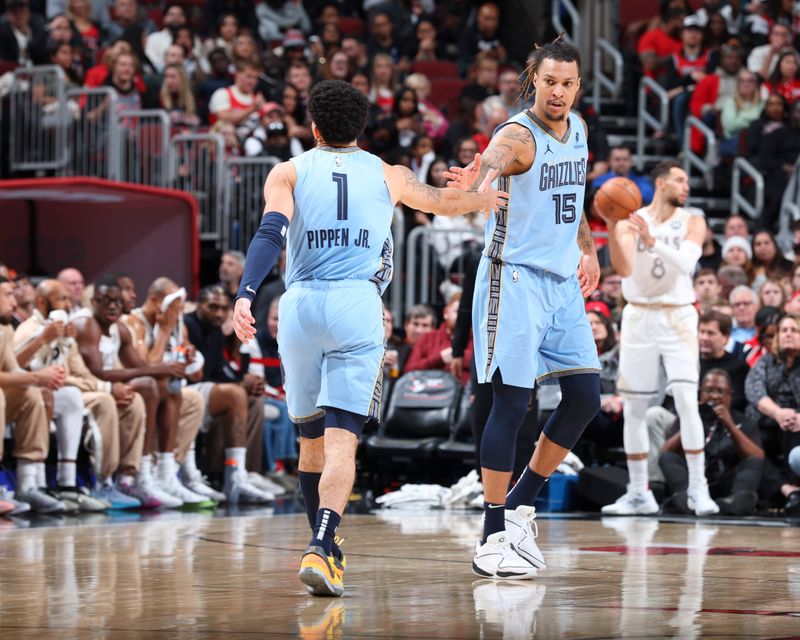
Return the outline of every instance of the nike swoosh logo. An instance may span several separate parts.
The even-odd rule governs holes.
[[[254,291],[249,285],[245,287],[246,291],[247,291],[253,294],[254,296],[256,293],[255,289]]]

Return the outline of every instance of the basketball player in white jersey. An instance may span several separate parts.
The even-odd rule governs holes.
[[[663,360],[667,375],[667,389],[673,395],[680,424],[681,440],[689,472],[688,505],[698,516],[718,513],[718,506],[710,497],[705,475],[704,432],[698,409],[699,351],[697,333],[698,315],[693,305],[695,298],[692,282],[692,275],[701,256],[707,226],[703,218],[689,213],[684,207],[689,193],[688,176],[677,161],[666,161],[657,165],[653,172],[655,195],[651,204],[631,214],[627,221],[616,222],[607,218],[611,263],[622,277],[622,292],[628,303],[622,315],[618,392],[623,396],[624,442],[630,479],[627,492],[614,503],[603,507],[602,513],[612,515],[653,514],[660,509],[648,485],[648,434],[644,416],[649,405],[659,392],[659,362]]]

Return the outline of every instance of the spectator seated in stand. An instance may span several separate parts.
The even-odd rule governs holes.
[[[233,86],[221,88],[214,92],[209,103],[209,120],[212,125],[219,121],[233,125],[240,142],[246,139],[259,123],[259,111],[265,102],[263,95],[256,92],[261,67],[251,62],[242,62],[237,65]]]
[[[481,54],[486,53],[498,63],[503,64],[507,59],[507,53],[500,32],[500,20],[501,16],[499,6],[494,2],[483,2],[477,10],[474,22],[470,24],[462,32],[459,42],[460,64],[462,72],[466,70],[471,62]]]
[[[197,127],[200,123],[200,119],[197,114],[195,99],[189,79],[183,65],[171,64],[165,68],[163,82],[159,96],[161,108],[167,111],[170,121],[173,130],[186,131]]]
[[[784,25],[780,23],[773,23],[770,29],[768,43],[753,48],[747,58],[747,68],[752,72],[759,75],[762,81],[767,79],[771,76],[777,65],[780,54],[784,49],[791,47],[791,39],[790,30]]]
[[[608,159],[609,171],[595,178],[592,182],[592,189],[598,189],[609,180],[615,177],[625,177],[633,181],[639,189],[642,195],[642,204],[647,205],[652,201],[654,190],[651,177],[641,175],[633,169],[633,165],[632,154],[629,148],[624,146],[619,146],[611,148]]]
[[[764,92],[768,95],[774,93],[782,95],[791,106],[800,99],[800,62],[798,58],[798,52],[791,48],[782,50],[779,56],[775,67],[773,71],[765,81],[764,86]]]
[[[756,336],[755,318],[759,308],[758,296],[749,286],[739,285],[731,291],[729,299],[733,314],[733,326],[730,339],[725,350],[737,356],[741,355],[744,343]]]
[[[696,304],[701,314],[708,310],[712,304],[718,300],[721,296],[721,286],[715,270],[707,268],[702,268],[694,275],[693,280],[694,289],[696,300]]]
[[[752,368],[765,354],[770,353],[778,330],[778,322],[784,314],[781,307],[767,306],[763,306],[756,315],[756,319],[757,335],[753,338],[744,344],[743,356],[748,367]]]
[[[744,411],[746,404],[744,388],[746,377],[749,371],[748,364],[743,360],[725,351],[725,347],[730,339],[732,328],[732,322],[730,317],[717,311],[710,310],[703,313],[700,317],[698,324],[698,337],[700,361],[700,377],[712,369],[723,369],[730,378],[731,402],[732,408],[737,411]]]
[[[754,121],[758,119],[764,107],[764,101],[761,97],[757,76],[743,67],[737,75],[735,93],[723,99],[720,104],[720,123],[722,131],[722,138],[719,148],[720,155],[724,158],[731,158],[740,155],[740,137]]]
[[[761,482],[764,452],[760,445],[760,435],[757,425],[731,406],[731,382],[728,373],[722,369],[715,368],[708,371],[702,378],[699,401],[701,418],[705,434],[705,471],[711,496],[716,500],[722,514],[741,516],[752,514],[758,502],[758,490]],[[677,418],[671,429],[671,435],[664,444],[658,461],[671,496],[665,510],[671,508],[681,513],[690,513],[687,492],[689,480],[687,466],[680,439],[679,421]]]
[[[155,24],[148,18],[146,17],[141,9],[137,0],[116,0],[114,7],[114,18],[107,27],[105,34],[104,45],[107,46],[111,44],[128,33],[134,27],[139,28],[144,35],[148,35],[157,31]]]
[[[0,63],[11,65],[28,66],[32,63],[30,46],[35,42],[43,38],[44,24],[42,17],[31,13],[28,0],[6,0],[5,5],[6,11],[0,22]]]
[[[449,372],[453,357],[451,344],[458,313],[458,307],[461,295],[457,293],[449,298],[443,312],[443,321],[439,328],[428,332],[419,337],[410,354],[403,370],[404,373],[417,370],[443,370]],[[472,340],[470,340],[464,354],[464,360],[469,363],[473,356]],[[470,371],[466,368],[462,373],[461,384],[465,385],[469,379]]]

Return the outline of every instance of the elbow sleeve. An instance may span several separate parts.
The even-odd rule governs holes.
[[[283,245],[283,240],[289,224],[287,217],[279,212],[272,211],[265,214],[257,231],[248,248],[244,269],[237,298],[246,298],[252,302],[258,289],[279,258]]]

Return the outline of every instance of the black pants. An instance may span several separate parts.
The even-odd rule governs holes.
[[[515,460],[512,475],[513,480],[518,479],[530,461],[539,432],[538,423],[538,403],[536,393],[532,392],[528,412],[517,437]],[[480,451],[481,442],[486,423],[493,404],[493,393],[491,383],[471,385],[476,396],[472,408],[472,428],[475,441],[476,459],[476,468],[479,474],[481,473],[480,462],[481,458]]]
[[[735,467],[728,469],[719,477],[709,484],[709,490],[712,497],[719,498],[741,491],[750,491],[757,492],[761,481],[763,465],[763,460],[755,457],[748,457],[741,460]],[[673,452],[663,452],[659,458],[659,465],[664,475],[666,484],[671,493],[687,491],[689,483],[688,470],[685,455]]]

